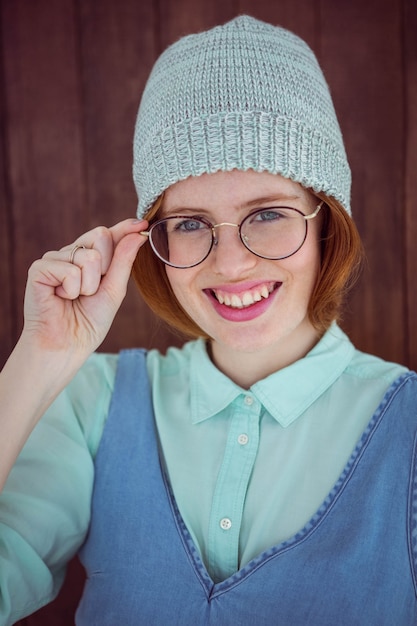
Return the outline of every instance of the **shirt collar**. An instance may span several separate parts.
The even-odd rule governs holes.
[[[189,363],[190,369],[190,399],[192,422],[197,423],[202,421],[215,415],[227,407],[236,398],[243,393],[243,389],[232,381],[213,364],[207,352],[205,340],[199,338],[194,344]]]
[[[352,359],[355,349],[349,339],[337,324],[333,324],[316,345],[305,357],[259,381],[253,385],[249,391],[257,398],[268,412],[281,426],[286,427],[293,422],[338,379]],[[208,356],[204,340],[197,340],[190,357],[191,411],[193,423],[198,423],[215,415],[224,409],[240,395],[248,392],[236,384],[215,367]]]
[[[355,349],[349,339],[337,325],[333,324],[317,344],[305,357],[261,380],[251,388],[254,393],[265,408],[283,427],[287,427],[317,400],[342,374],[352,359]]]

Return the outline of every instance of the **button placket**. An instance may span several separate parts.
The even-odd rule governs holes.
[[[233,404],[233,411],[231,415],[230,426],[222,464],[218,476],[214,493],[210,516],[207,552],[209,564],[209,568],[219,580],[228,577],[238,569],[239,539],[245,500],[249,482],[258,449],[259,437],[259,421],[261,406],[251,395],[247,394],[236,399]]]

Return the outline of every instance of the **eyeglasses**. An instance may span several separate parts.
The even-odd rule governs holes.
[[[247,249],[258,257],[273,260],[280,260],[290,257],[300,249],[305,241],[308,229],[308,221],[314,219],[322,208],[323,202],[320,202],[313,213],[306,215],[297,209],[288,207],[270,207],[255,210],[246,216],[240,224],[225,222],[213,224],[204,217],[197,216],[177,215],[168,217],[157,221],[151,225],[148,231],[142,231],[141,234],[148,237],[153,251],[165,264],[177,268],[189,268],[197,265],[204,261],[218,242],[216,231],[220,226],[229,226],[237,228],[240,240]]]

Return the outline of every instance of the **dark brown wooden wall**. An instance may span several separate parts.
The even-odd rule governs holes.
[[[2,0],[0,19],[1,54],[0,77],[0,362],[4,361],[22,326],[22,305],[26,273],[31,261],[49,249],[58,248],[74,240],[80,233],[99,224],[109,225],[134,214],[136,200],[131,177],[131,142],[137,106],[147,76],[158,53],[180,35],[215,25],[244,12],[288,28],[305,38],[317,53],[331,87],[353,171],[353,210],[368,253],[368,264],[361,280],[350,297],[344,325],[359,348],[417,368],[417,269],[416,254],[417,226],[417,0],[209,0]],[[164,347],[177,340],[155,321],[132,288],[102,349],[114,350],[133,345]],[[70,624],[62,616],[72,610],[60,600],[61,616],[31,618],[26,624]]]
[[[31,261],[48,249],[61,247],[85,230],[100,224],[109,225],[134,213],[136,200],[131,177],[131,139],[138,102],[152,63],[163,48],[183,33],[209,27],[243,12],[288,27],[305,38],[316,51],[330,83],[353,170],[353,210],[368,252],[368,264],[362,279],[348,303],[345,325],[359,348],[417,368],[417,268],[415,248],[417,233],[417,0],[210,0],[157,0],[1,0],[0,135],[0,290],[0,362],[4,361],[21,330],[23,293],[27,269]],[[103,349],[113,350],[132,345],[164,347],[174,340],[166,329],[159,326],[132,287]]]

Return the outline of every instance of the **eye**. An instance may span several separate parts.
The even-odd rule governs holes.
[[[252,216],[251,222],[263,222],[278,221],[284,219],[289,216],[289,211],[285,209],[281,208],[270,208],[266,209],[262,209],[255,212]]]
[[[200,230],[207,230],[208,226],[198,218],[179,218],[175,225],[174,230],[187,233],[188,232],[194,232]]]

